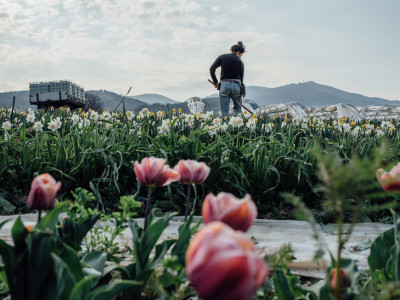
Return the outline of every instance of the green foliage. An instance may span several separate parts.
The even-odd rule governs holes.
[[[131,279],[142,283],[141,285],[133,287],[124,292],[123,299],[141,299],[141,295],[147,284],[155,269],[162,261],[166,253],[171,246],[177,242],[174,240],[166,240],[156,245],[161,235],[174,215],[172,214],[162,217],[155,221],[155,208],[150,213],[148,219],[148,228],[145,230],[138,225],[136,221],[129,219],[128,223],[132,233],[135,263],[127,266],[122,274],[123,279]],[[150,255],[154,248],[155,252],[151,257]]]
[[[49,211],[35,227],[32,231],[27,231],[19,216],[12,227],[12,235],[14,246],[10,246],[0,239],[0,252],[4,265],[0,270],[2,281],[7,285],[11,298],[16,300],[43,299],[108,299],[120,293],[124,290],[138,284],[134,281],[109,282],[109,273],[115,269],[105,266],[106,257],[105,253],[94,252],[88,253],[80,260],[76,251],[65,243],[56,243],[59,238],[56,228],[59,214],[66,209],[67,201],[55,206],[53,210]],[[2,222],[0,227],[6,223]]]
[[[379,126],[380,122],[355,123],[350,126],[360,128],[360,133],[345,132],[341,126],[351,122],[344,120],[326,121],[307,119],[301,122],[279,118],[257,118],[254,129],[245,125],[253,119],[243,119],[243,125],[239,127],[232,126],[228,121],[222,121],[214,134],[210,134],[210,127],[214,127],[215,116],[171,113],[147,116],[126,111],[122,114],[70,111],[60,109],[46,112],[35,112],[35,121],[41,120],[44,131],[34,131],[33,124],[24,114],[14,116],[11,130],[0,136],[0,180],[7,183],[5,192],[15,197],[15,192],[25,195],[29,190],[31,179],[36,175],[47,172],[64,183],[61,192],[68,199],[69,193],[79,187],[92,190],[96,195],[98,208],[106,212],[113,211],[116,197],[138,193],[132,162],[151,155],[166,158],[171,167],[181,159],[193,159],[204,162],[212,168],[209,177],[200,187],[198,198],[203,200],[206,193],[224,191],[243,197],[245,193],[250,193],[257,204],[260,216],[285,217],[270,213],[284,209],[276,200],[280,193],[296,193],[308,205],[319,211],[322,209],[320,195],[315,189],[318,184],[316,157],[312,150],[317,139],[323,152],[328,155],[335,153],[346,162],[356,157],[369,158],[383,141],[374,131]],[[181,185],[173,184],[170,188],[156,191],[154,197],[156,205],[166,211],[179,211],[182,189]],[[384,132],[391,155],[387,160],[398,157],[399,139],[396,130],[398,124],[394,123]],[[380,194],[373,194],[364,202],[365,207],[381,202]],[[61,121],[61,127],[54,131],[49,128],[49,122],[57,118]],[[166,119],[171,125],[168,132],[160,133],[159,128]],[[4,112],[0,117],[3,122],[10,119],[9,112]],[[15,203],[14,199],[7,197],[10,203]],[[370,133],[366,135],[367,127]]]
[[[379,299],[390,299],[400,296],[400,237],[399,233],[400,227],[400,220],[394,211],[392,211],[394,220],[394,227],[386,231],[376,238],[371,247],[370,254],[368,258],[368,262],[370,269],[371,278],[370,287],[372,291],[375,295],[379,295]]]
[[[116,262],[119,263],[122,258],[116,255],[120,250],[120,246],[115,240],[118,236],[122,236],[123,232],[127,226],[128,219],[132,218],[137,215],[137,211],[141,208],[140,202],[135,201],[134,196],[124,196],[120,198],[120,202],[116,205],[118,210],[106,215],[102,215],[101,221],[104,225],[99,225],[92,229],[89,235],[86,239],[86,244],[89,251],[101,251],[107,253],[107,258]]]
[[[67,214],[68,216],[63,219],[62,224],[58,229],[59,241],[61,243],[65,243],[77,251],[81,250],[81,245],[83,240],[94,225],[100,218],[100,214],[97,209],[85,208],[96,198],[90,193],[83,189],[79,188],[74,192],[72,192],[75,199],[72,203],[69,203],[67,210]]]
[[[7,200],[0,196],[0,215],[10,214],[13,213],[16,207],[9,202]]]
[[[178,231],[179,237],[171,251],[171,256],[164,259],[163,264],[163,272],[157,279],[156,288],[159,298],[164,299],[181,299],[189,296],[193,294],[193,291],[185,286],[185,285],[188,280],[185,267],[185,261],[186,251],[189,245],[191,237],[195,234],[202,220],[201,218],[193,225],[193,214],[191,214],[186,221],[179,226]]]

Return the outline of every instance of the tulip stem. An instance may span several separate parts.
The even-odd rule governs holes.
[[[191,190],[191,186],[189,183],[187,186],[187,192],[186,205],[185,214],[185,218],[184,220],[186,221],[189,214],[190,200]]]
[[[151,199],[152,191],[152,187],[149,187],[148,194],[148,199],[146,205],[145,215],[144,226],[144,230],[148,229],[147,228],[147,222],[149,211],[150,213]]]
[[[40,208],[38,211],[38,222],[37,222],[38,224],[41,220],[41,215],[42,211]]]

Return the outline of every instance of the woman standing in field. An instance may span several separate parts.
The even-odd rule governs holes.
[[[234,114],[235,115],[241,114],[241,85],[243,84],[244,70],[244,65],[241,59],[242,56],[245,51],[245,47],[241,41],[230,48],[231,52],[232,53],[220,55],[210,67],[210,74],[213,80],[213,84],[219,91],[221,111],[222,117],[228,117],[229,113],[229,109],[230,99],[232,99],[234,107],[233,106]],[[215,73],[217,67],[221,67],[220,83],[219,85]]]

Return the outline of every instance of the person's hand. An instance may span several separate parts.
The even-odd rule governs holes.
[[[208,78],[208,82],[210,82],[217,90],[218,86],[218,82],[215,83],[209,79]]]

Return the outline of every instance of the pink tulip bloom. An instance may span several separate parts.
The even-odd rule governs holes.
[[[257,289],[263,282],[269,273],[269,269],[267,265],[260,256],[251,242],[240,232],[235,231],[221,222],[213,222],[208,224],[195,235],[188,248],[186,254],[186,268],[189,280],[201,298],[205,300],[212,299],[225,300],[241,300],[252,299],[253,295]]]
[[[49,210],[53,208],[55,203],[55,199],[57,194],[61,187],[61,182],[56,182],[54,178],[50,174],[46,173],[38,176],[34,178],[32,182],[30,191],[27,200],[27,204],[29,208],[34,209],[45,210]]]
[[[390,172],[387,172],[382,169],[378,169],[376,174],[377,178],[377,179],[385,191],[389,192],[400,191],[400,163],[399,163],[391,169]]]
[[[240,200],[231,194],[222,192],[216,196],[211,193],[208,194],[203,202],[202,211],[203,220],[205,224],[215,221],[220,221],[228,225],[235,230],[239,230],[246,232],[253,223],[257,216],[257,208],[249,194],[246,194],[244,199]]]
[[[210,169],[204,162],[198,162],[194,160],[180,160],[174,168],[174,170],[178,172],[181,177],[179,182],[183,184],[199,184],[203,182],[209,175]]]
[[[180,175],[176,171],[172,169],[166,164],[166,159],[151,157],[144,158],[139,164],[136,160],[134,163],[134,171],[140,184],[146,186],[154,187],[158,187],[165,186],[180,179]]]
[[[332,291],[335,291],[337,287],[337,269],[335,268],[331,270],[331,273],[330,278],[331,276],[330,285]],[[340,269],[340,287],[343,288],[347,286],[348,286],[348,280],[346,272],[342,269]]]

